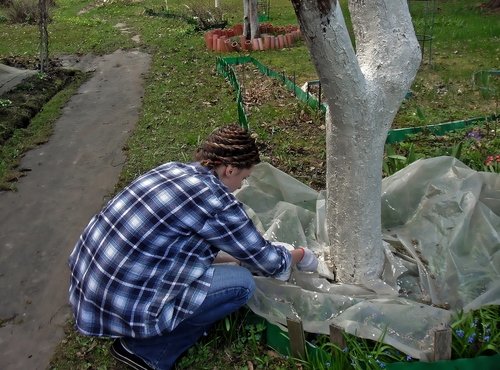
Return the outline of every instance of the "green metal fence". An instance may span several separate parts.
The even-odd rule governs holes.
[[[245,110],[242,96],[241,87],[238,81],[232,65],[240,65],[248,63],[252,63],[261,73],[271,78],[277,79],[279,81],[287,88],[294,93],[297,98],[315,109],[320,109],[324,112],[326,112],[326,105],[320,103],[313,95],[308,92],[305,92],[292,81],[283,73],[277,72],[264,65],[254,58],[250,56],[239,56],[235,57],[218,57],[216,60],[216,71],[229,81],[236,93],[237,99],[238,118],[241,126],[248,129],[249,125],[247,116]]]
[[[263,74],[267,76],[278,80],[287,88],[295,94],[296,98],[307,104],[312,108],[321,110],[326,113],[327,107],[307,91],[305,92],[292,81],[282,73],[274,71],[251,56],[238,56],[234,57],[218,57],[216,61],[216,70],[229,81],[236,93],[237,106],[239,123],[245,129],[249,129],[249,123],[244,106],[241,88],[233,68],[230,66],[251,63]],[[404,141],[408,136],[422,132],[428,132],[437,135],[442,135],[449,131],[457,130],[469,126],[500,119],[500,115],[495,114],[484,117],[477,117],[469,119],[409,128],[394,129],[389,131],[386,142],[389,144]]]

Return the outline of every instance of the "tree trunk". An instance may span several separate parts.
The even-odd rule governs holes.
[[[339,2],[335,0],[292,0],[301,29],[315,65],[326,99],[328,110],[326,115],[327,175],[327,225],[331,255],[339,280],[348,283],[361,283],[381,292],[389,290],[380,279],[384,260],[381,226],[381,186],[384,143],[394,117],[417,72],[421,59],[420,47],[416,38],[406,0],[349,0],[349,7],[355,35],[356,52],[350,39]]]
[[[259,25],[258,16],[258,0],[243,0],[244,11],[243,28],[243,35],[249,40],[260,37]]]
[[[48,13],[47,4],[46,0],[39,0],[38,4],[39,6],[39,22],[40,44],[40,72],[44,74],[49,63],[48,52],[49,54],[48,47],[48,42],[49,44],[48,35],[48,31],[47,27],[48,19]]]

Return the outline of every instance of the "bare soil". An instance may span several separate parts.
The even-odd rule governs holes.
[[[294,96],[292,92],[287,89],[278,81],[262,74],[251,63],[234,67],[244,95],[243,97],[245,108],[251,122],[251,127],[260,133],[264,138],[257,141],[262,155],[269,163],[299,180],[316,190],[321,190],[325,188],[326,169],[324,116],[320,111],[316,111],[299,102]],[[260,110],[269,109],[273,112],[273,108],[283,112],[283,114],[269,115],[269,119],[260,116],[255,118]]]

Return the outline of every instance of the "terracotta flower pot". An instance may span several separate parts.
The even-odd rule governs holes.
[[[285,43],[283,35],[278,35],[278,41],[279,49],[280,49],[284,48],[285,44]]]
[[[209,32],[205,33],[204,37],[206,46],[209,51],[213,50],[213,39],[212,41],[213,34],[210,30]]]
[[[215,39],[216,41],[216,46],[215,51],[217,52],[221,52],[223,48],[224,43],[223,40],[224,39],[219,38]]]
[[[274,37],[272,36],[268,36],[269,42],[269,49],[274,49]]]
[[[245,42],[246,40],[246,37],[243,35],[239,35],[239,41],[242,46]]]
[[[218,43],[219,35],[214,33],[212,36],[212,48],[211,50],[215,51],[219,51],[218,47]]]
[[[264,50],[267,50],[271,48],[270,43],[271,45],[271,37],[268,35],[264,35],[263,38]]]
[[[262,38],[257,38],[258,46],[258,50],[264,50],[264,46]]]
[[[243,25],[241,24],[237,24],[233,26],[233,29],[234,35],[242,35],[243,31]]]
[[[259,44],[257,39],[255,38],[251,40],[252,42],[252,49],[255,50],[259,50]]]
[[[236,41],[232,41],[231,44],[231,49],[234,51],[239,51],[237,52],[241,51],[241,49],[240,44]]]

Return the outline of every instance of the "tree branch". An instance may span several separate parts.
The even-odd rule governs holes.
[[[372,0],[368,2],[361,0],[349,0],[349,7],[356,40],[356,49],[359,65],[368,82],[368,88],[376,90],[378,94],[385,95],[384,101],[394,102],[396,106],[386,107],[391,110],[397,109],[411,85],[418,70],[421,60],[420,46],[414,32],[410,14],[406,0]]]
[[[340,5],[337,0],[291,0],[303,34],[309,49],[328,102],[333,112],[331,116],[339,116],[345,114],[351,116],[357,112],[350,111],[353,106],[352,102],[366,99],[366,91],[364,77],[359,67],[355,52],[347,29]]]

